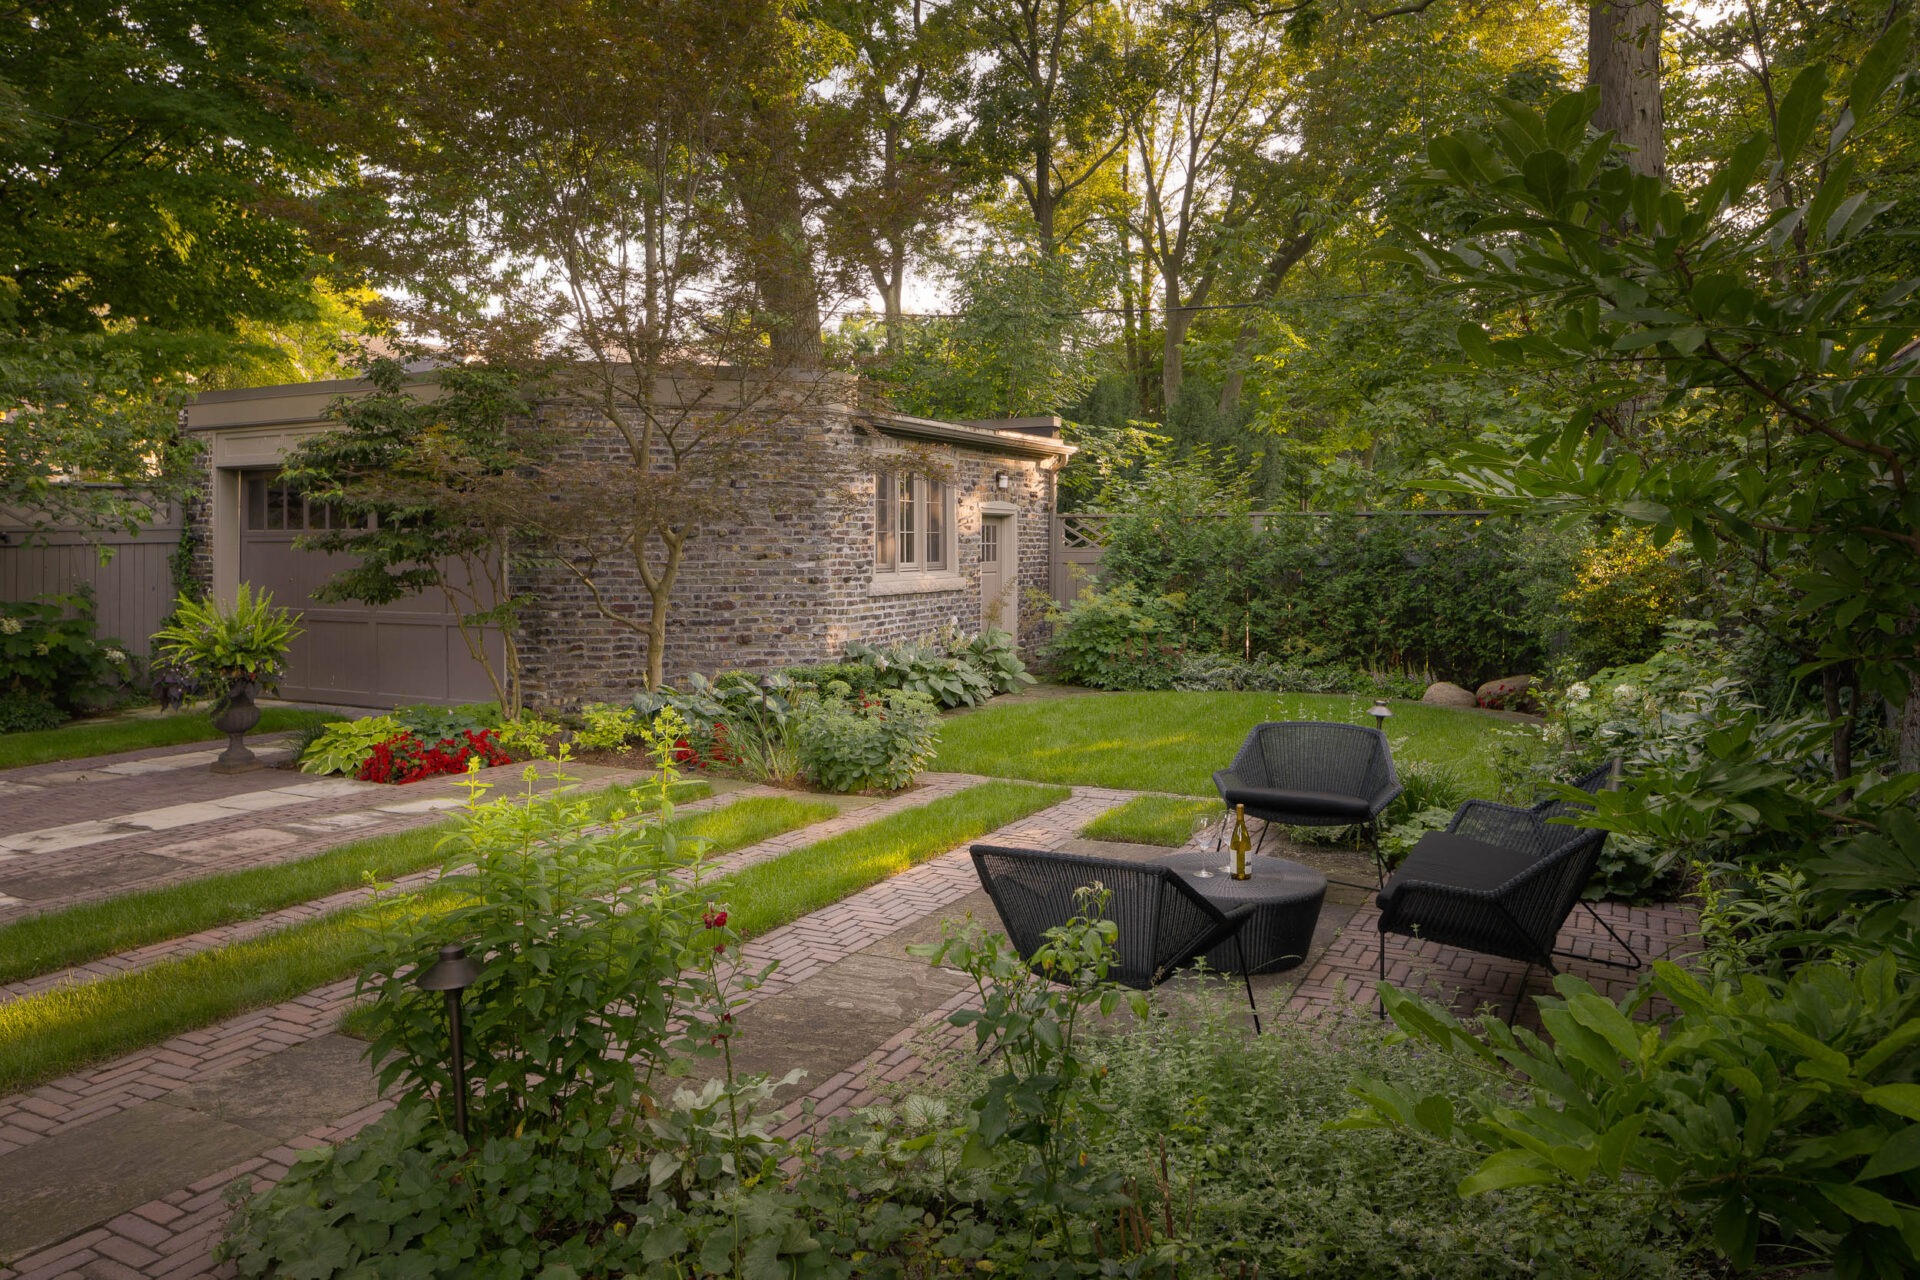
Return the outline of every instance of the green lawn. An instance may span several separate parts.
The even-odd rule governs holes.
[[[54,729],[0,735],[0,769],[225,738],[211,724],[205,710],[150,717],[86,721]],[[255,734],[297,730],[343,718],[333,713],[281,707],[265,708]]]
[[[1147,844],[1168,847],[1180,847],[1194,834],[1197,824],[1218,817],[1223,811],[1219,799],[1182,800],[1170,796],[1140,796],[1102,814],[1080,829],[1079,834],[1086,839]]]
[[[158,963],[139,970],[0,1004],[0,1094],[10,1093],[264,1005],[280,1002],[355,972],[365,961],[369,927],[381,913],[431,913],[449,903],[458,885],[439,885],[378,904],[350,908],[257,937]],[[714,856],[839,813],[835,805],[786,797],[763,797],[740,801],[723,809],[681,818],[675,823],[684,835],[711,841],[706,852]]]
[[[383,882],[423,870],[439,862],[438,846],[453,824],[449,821],[346,844],[306,859],[204,877],[196,880],[55,911],[0,928],[0,983],[17,981],[156,942],[252,918],[274,910],[334,894],[361,884],[368,875]],[[610,787],[592,796],[595,820],[606,820],[618,807],[636,813],[654,803],[635,788]],[[711,787],[702,781],[677,784],[670,798],[682,804],[711,794]]]
[[[1368,724],[1371,699],[1334,695],[1157,692],[1103,694],[993,705],[945,720],[935,769],[1052,782],[1213,796],[1212,772],[1229,764],[1251,727],[1266,720],[1316,719]],[[1493,747],[1500,736],[1520,727],[1482,713],[1394,701],[1388,729],[1396,760],[1451,764],[1476,796],[1497,794]]]

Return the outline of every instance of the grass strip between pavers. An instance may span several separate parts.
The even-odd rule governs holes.
[[[269,912],[348,890],[362,884],[368,875],[383,882],[427,869],[440,861],[439,845],[455,824],[450,820],[353,842],[305,859],[207,876],[182,883],[58,910],[0,927],[0,983],[15,982],[139,947],[258,917]],[[652,785],[644,782],[630,786],[617,784],[593,792],[595,819],[606,820],[617,807],[638,812],[658,803],[645,793]],[[684,804],[713,794],[705,782],[676,783],[670,798]]]
[[[711,897],[727,904],[733,926],[748,938],[770,931],[1014,821],[1066,800],[1072,792],[1064,787],[999,782],[981,784],[747,868],[714,883]]]
[[[140,1049],[255,1008],[282,1002],[357,971],[365,959],[369,928],[384,913],[431,912],[451,901],[458,884],[435,885],[421,892],[344,910],[257,937],[162,961],[145,968],[0,1004],[0,1095],[19,1091],[99,1061]],[[718,855],[838,814],[836,805],[786,797],[758,797],[675,821],[681,835],[710,840],[709,855]]]
[[[0,735],[0,769],[222,739],[227,736],[214,728],[204,710],[170,715],[85,722],[53,729]],[[261,720],[252,735],[296,730],[343,719],[339,714],[285,707],[264,708]]]
[[[1200,800],[1148,795],[1137,797],[1100,815],[1080,829],[1079,836],[1092,840],[1134,843],[1178,848],[1192,838],[1199,824],[1217,818],[1224,808],[1219,800]]]

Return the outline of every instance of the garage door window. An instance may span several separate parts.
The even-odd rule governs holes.
[[[251,532],[308,532],[351,527],[341,513],[327,504],[311,502],[297,490],[269,474],[247,477],[245,499],[245,528]]]

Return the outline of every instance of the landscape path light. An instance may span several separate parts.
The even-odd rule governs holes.
[[[1393,713],[1388,706],[1384,697],[1376,699],[1368,713],[1375,721],[1377,728],[1384,733],[1386,721],[1393,717]]]
[[[467,1107],[468,1095],[462,1025],[462,993],[477,980],[481,970],[479,963],[468,957],[464,946],[452,944],[441,947],[438,960],[415,975],[413,982],[420,990],[445,992],[450,1030],[452,1076],[456,1127],[463,1141],[468,1137]]]

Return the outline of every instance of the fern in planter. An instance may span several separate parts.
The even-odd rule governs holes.
[[[225,691],[243,683],[270,692],[284,673],[286,655],[292,641],[302,633],[293,614],[273,605],[270,592],[255,592],[243,581],[230,608],[210,596],[197,601],[183,594],[177,601],[172,621],[152,636],[158,654],[190,670],[206,688]]]

